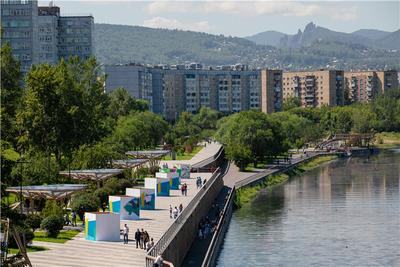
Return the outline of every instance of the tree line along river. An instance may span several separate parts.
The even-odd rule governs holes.
[[[400,165],[400,148],[382,151],[370,156],[339,159],[292,178],[285,184],[270,190],[263,190],[253,202],[234,212],[217,263],[217,267],[228,266],[336,266],[400,266],[400,199],[399,195]]]

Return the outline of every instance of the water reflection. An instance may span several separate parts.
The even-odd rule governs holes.
[[[286,184],[272,191],[265,191],[248,207],[234,213],[217,266],[400,266],[400,204],[399,191],[400,169],[400,150],[384,152],[374,156],[338,160],[315,169],[302,176],[293,178]]]

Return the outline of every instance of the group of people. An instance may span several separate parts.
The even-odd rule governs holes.
[[[217,224],[216,220],[211,221],[208,216],[206,218],[201,220],[198,225],[198,235],[199,239],[205,239],[211,234],[214,232],[217,225]]]
[[[182,186],[181,184],[181,190],[182,196],[187,196],[187,189],[188,187],[186,183],[185,182]]]
[[[173,209],[171,203],[169,206],[170,216],[171,220],[172,218],[175,219],[177,218],[179,214],[181,214],[183,210],[183,207],[182,202],[179,206],[179,208],[175,206]]]
[[[76,227],[77,225],[76,221],[77,217],[76,217],[77,215],[75,211],[72,211],[71,215],[72,219],[71,221],[68,213],[65,214],[65,225],[68,226],[72,226]]]
[[[147,231],[144,231],[142,227],[141,232],[138,228],[137,231],[135,233],[136,249],[137,248],[143,249],[149,251],[154,245],[154,241],[152,237],[151,239]],[[129,227],[125,223],[123,230],[124,244],[128,244],[129,238]]]

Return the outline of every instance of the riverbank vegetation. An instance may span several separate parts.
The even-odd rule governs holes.
[[[329,155],[317,157],[307,162],[300,164],[289,171],[283,173],[279,173],[270,175],[262,182],[256,185],[244,187],[237,190],[236,193],[235,205],[239,208],[251,202],[257,195],[261,190],[266,189],[271,189],[275,186],[280,185],[288,181],[289,178],[300,174],[310,170],[319,166],[324,163],[331,161],[338,157],[335,155]]]
[[[380,133],[377,133],[375,137],[374,147],[375,146],[379,148],[392,148],[400,146],[400,132],[384,132]]]

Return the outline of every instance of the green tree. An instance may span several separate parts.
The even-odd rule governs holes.
[[[354,106],[352,109],[352,116],[353,126],[352,131],[356,133],[368,133],[373,131],[377,123],[377,119],[376,114],[372,111],[371,106],[370,104],[361,104]]]
[[[379,131],[400,131],[400,99],[395,99],[395,93],[391,93],[394,95],[389,94],[387,95],[380,95],[373,101],[372,106],[372,110],[376,115],[377,119],[376,124],[376,129]]]
[[[145,111],[149,109],[148,103],[143,100],[135,100],[129,93],[126,89],[122,88],[118,88],[112,91],[108,94],[109,98],[108,114],[114,119],[117,120],[121,116],[126,116],[132,111]]]
[[[0,62],[1,80],[1,139],[10,143],[13,144],[15,143],[15,138],[17,135],[18,130],[16,126],[15,119],[16,113],[20,105],[20,101],[22,94],[22,89],[20,85],[21,79],[20,65],[19,61],[14,58],[12,54],[12,50],[8,42],[1,47],[1,58]]]
[[[301,107],[301,99],[298,97],[289,97],[283,101],[282,110],[284,111],[288,111],[295,108],[300,107]]]
[[[45,64],[33,66],[26,79],[27,91],[24,101],[24,108],[18,115],[19,122],[24,131],[24,136],[21,140],[26,142],[31,147],[50,154],[54,154],[58,163],[63,155],[70,156],[72,151],[83,144],[91,143],[105,135],[103,120],[106,116],[107,98],[104,92],[103,84],[104,78],[99,73],[99,67],[94,58],[82,62],[77,58],[72,58],[67,61],[61,60],[55,67]]]
[[[348,107],[335,107],[331,108],[326,108],[323,114],[321,119],[321,123],[325,130],[331,135],[335,134],[348,133],[351,131],[353,125],[352,114],[352,109]]]
[[[163,136],[168,129],[168,125],[166,121],[162,119],[159,115],[147,111],[145,112],[134,112],[124,117],[119,118],[116,126],[111,138],[113,142],[122,144],[122,147],[124,151],[128,150],[149,148],[157,146],[161,141]]]
[[[285,138],[280,122],[268,115],[258,111],[244,111],[239,113],[232,115],[225,119],[221,120],[216,135],[217,139],[225,146],[225,149],[228,159],[232,160],[242,169],[250,162],[256,163],[259,161],[263,161],[287,151],[288,147]]]

